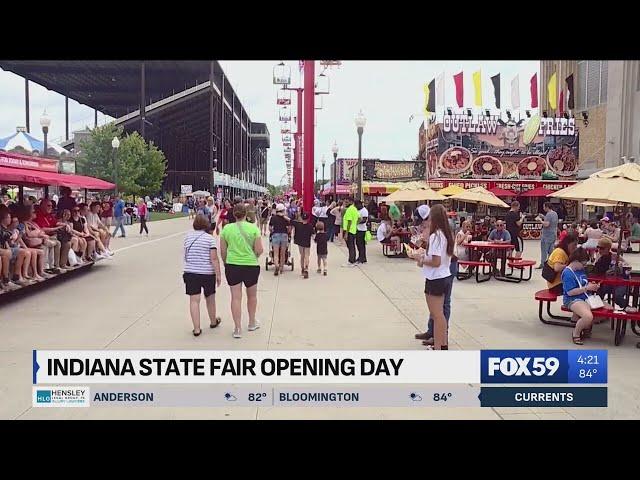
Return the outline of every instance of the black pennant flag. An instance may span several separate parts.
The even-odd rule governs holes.
[[[569,110],[573,110],[575,106],[574,97],[574,79],[573,74],[570,74],[566,79],[567,86],[568,92],[568,97],[567,106]]]
[[[491,77],[491,80],[493,84],[494,89],[495,99],[496,108],[500,110],[500,74],[498,74]]]

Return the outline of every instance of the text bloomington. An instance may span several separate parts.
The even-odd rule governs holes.
[[[255,360],[250,358],[232,359],[213,358],[208,360],[201,358],[141,358],[136,366],[131,359],[91,359],[69,358],[64,359],[50,358],[47,363],[48,376],[117,376],[121,377],[132,376],[230,376],[279,376],[283,375],[298,376],[399,376],[400,367],[405,360],[401,358],[363,359],[357,361],[353,359],[305,358],[262,359],[257,366]]]

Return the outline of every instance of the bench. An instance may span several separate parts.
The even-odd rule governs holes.
[[[550,304],[557,301],[558,295],[546,289],[545,290],[541,290],[535,293],[535,300],[539,302],[539,318],[542,323],[549,325],[554,325],[572,327],[575,325],[571,316],[557,315],[552,314],[550,308]],[[547,314],[552,320],[548,320],[543,317],[543,307],[545,303]]]
[[[518,280],[517,278],[517,283],[520,283],[522,281],[528,281],[531,279],[533,266],[535,266],[537,262],[532,260],[515,259],[508,261],[507,265],[510,269],[510,273],[506,276],[512,276],[514,269],[518,269],[520,272],[520,276]],[[524,279],[524,271],[527,267],[529,268],[528,277]]]
[[[95,263],[93,261],[74,267],[65,267],[67,272],[56,275],[51,278],[33,284],[22,286],[14,290],[6,291],[0,290],[0,303],[15,297],[38,289],[44,285],[49,285],[62,279],[66,279],[78,272],[90,269]]]
[[[407,255],[405,245],[404,243],[396,241],[390,241],[390,242],[382,244],[382,251],[384,256],[393,258],[400,257],[406,257]]]
[[[462,266],[466,266],[468,268],[466,272],[462,272],[458,269],[456,276],[456,278],[460,281],[470,278],[474,275],[472,271],[475,267],[475,272],[476,282],[480,283],[488,281],[491,277],[493,273],[493,266],[490,262],[482,261],[472,261],[458,260],[458,267]],[[480,269],[482,266],[482,275],[484,275],[484,279],[480,277]],[[488,273],[486,270],[488,267]]]
[[[610,309],[601,308],[592,311],[594,318],[605,318],[611,320],[611,326],[612,330],[615,329],[614,338],[614,343],[616,346],[620,345],[625,335],[626,331],[627,322],[631,322],[632,326],[631,327],[634,333],[640,336],[640,332],[638,329],[638,322],[640,322],[640,313],[635,313],[617,312]],[[567,312],[571,312],[568,308],[563,305],[561,309]]]

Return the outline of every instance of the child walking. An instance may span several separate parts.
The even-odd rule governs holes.
[[[315,237],[317,258],[317,274],[322,272],[324,276],[327,276],[328,235],[325,231],[325,227],[324,222],[318,221],[316,224],[316,233]],[[323,269],[320,267],[323,266]]]

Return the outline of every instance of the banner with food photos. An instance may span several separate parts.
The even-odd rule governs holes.
[[[535,115],[530,117],[513,115],[506,119],[498,115],[466,114],[445,114],[441,123],[430,124],[427,128],[426,166],[428,178],[540,180],[571,180],[576,178],[579,166],[579,139],[575,118],[553,117],[546,118]]]

